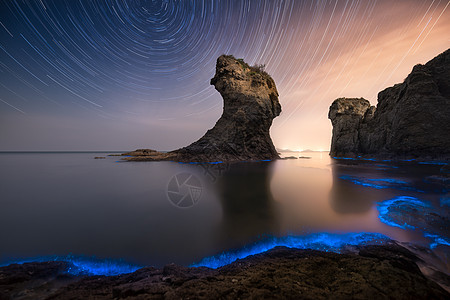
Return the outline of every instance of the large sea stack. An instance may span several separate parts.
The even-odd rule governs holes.
[[[223,97],[223,111],[222,115],[213,128],[207,131],[203,137],[186,147],[166,153],[146,149],[138,150],[125,154],[130,156],[127,160],[167,160],[187,162],[247,161],[252,160],[269,160],[279,158],[271,139],[269,132],[273,119],[280,114],[281,108],[278,98],[278,94],[274,80],[260,67],[251,67],[241,59],[237,59],[228,55],[222,55],[217,60],[215,76],[211,79],[211,83]]]
[[[381,157],[394,157],[450,160],[450,48],[424,65],[416,65],[403,83],[395,85],[382,91],[378,95],[378,103],[376,107],[370,105],[369,101],[361,98],[357,99],[341,98],[334,101],[330,108],[328,116],[333,126],[333,134],[330,155],[342,157],[366,156]]]

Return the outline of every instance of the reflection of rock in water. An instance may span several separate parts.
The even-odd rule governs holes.
[[[217,190],[222,202],[223,212],[223,221],[220,229],[223,233],[218,234],[219,237],[225,237],[226,241],[219,241],[220,244],[224,244],[226,248],[230,248],[230,240],[233,247],[238,247],[248,243],[250,238],[256,238],[261,235],[273,232],[275,228],[272,196],[269,189],[270,171],[272,162],[254,162],[252,163],[242,163],[230,164],[229,168],[222,176],[218,177],[217,184]]]
[[[331,207],[337,212],[342,213],[361,213],[370,210],[374,202],[380,199],[380,195],[381,191],[375,190],[367,190],[364,186],[356,184],[342,176],[348,176],[350,170],[356,174],[355,170],[352,170],[352,166],[335,163],[332,164],[333,182],[330,194]]]

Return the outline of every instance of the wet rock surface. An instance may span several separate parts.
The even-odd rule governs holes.
[[[248,66],[243,60],[222,54],[217,60],[215,76],[211,79],[211,83],[223,97],[223,114],[212,129],[208,130],[204,136],[187,147],[165,153],[147,149],[142,149],[123,154],[131,157],[125,159],[134,161],[143,160],[168,160],[186,162],[246,161],[251,160],[263,160],[279,158],[271,139],[269,132],[273,119],[281,113],[281,106],[278,100],[278,92],[274,80],[261,68]]]
[[[416,65],[403,83],[395,85],[382,91],[378,95],[378,103],[376,107],[371,106],[367,100],[361,98],[357,99],[341,98],[334,101],[329,110],[329,117],[333,126],[333,135],[330,155],[352,157],[360,155],[387,157],[410,157],[439,159],[450,160],[450,48],[424,65]]]
[[[70,264],[66,262],[39,262],[37,263],[14,264],[0,268],[0,299],[43,299],[58,291],[62,287],[81,279],[68,274],[67,271],[70,267]]]
[[[200,268],[188,268],[175,265],[168,265],[161,269],[149,267],[140,269],[134,273],[117,276],[95,276],[75,277],[64,277],[63,270],[67,267],[66,263],[54,262],[16,265],[0,268],[0,299],[16,298],[21,299],[172,299],[188,298],[203,299],[272,298],[307,299],[346,299],[350,298],[365,299],[448,299],[449,293],[421,273],[416,263],[419,259],[412,253],[395,243],[390,243],[382,246],[365,246],[349,248],[345,254],[340,254],[310,250],[301,250],[278,247],[263,253],[242,259],[218,269]],[[47,288],[48,282],[52,282],[52,288]],[[448,276],[443,278],[448,282]]]

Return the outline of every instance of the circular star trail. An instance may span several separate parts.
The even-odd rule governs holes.
[[[284,131],[287,126],[303,126],[301,120],[313,120],[314,126],[318,125],[320,143],[311,138],[310,147],[328,144],[329,134],[321,134],[319,130],[329,130],[326,116],[328,104],[338,96],[365,96],[375,104],[377,92],[407,75],[404,71],[411,68],[413,59],[431,58],[449,46],[449,41],[442,37],[450,22],[448,10],[449,1],[355,1],[257,0],[185,1],[58,0],[0,1],[0,118],[4,118],[3,127],[15,127],[14,115],[39,116],[48,115],[86,119],[89,114],[119,122],[134,119],[159,120],[162,128],[173,120],[191,136],[200,136],[221,113],[221,97],[208,82],[214,74],[215,62],[220,54],[230,54],[244,58],[249,64],[264,63],[277,84],[284,113],[275,121],[273,133],[275,141],[287,142],[279,147],[289,146],[296,139],[310,141],[304,136],[288,136]],[[4,129],[1,133],[11,136],[16,132]],[[158,147],[159,140],[153,139]]]
[[[111,106],[113,101],[145,101],[198,100],[212,95],[208,80],[213,74],[214,62],[218,55],[231,52],[250,53],[257,49],[255,58],[266,47],[269,40],[280,34],[281,26],[276,30],[281,7],[267,1],[52,1],[3,1],[1,6],[2,16],[2,65],[5,82],[13,86],[20,85],[48,97],[54,91],[60,90],[76,101],[99,108]],[[286,3],[282,9],[292,9],[292,3]],[[111,99],[110,94],[120,93],[122,98],[116,96]],[[65,100],[49,97],[58,102]],[[261,32],[261,36],[252,33]]]

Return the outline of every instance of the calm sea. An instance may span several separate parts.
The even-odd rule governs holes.
[[[353,243],[357,243],[362,234],[381,234],[393,239],[427,248],[438,254],[440,267],[448,272],[449,233],[448,228],[449,207],[448,166],[442,163],[406,161],[401,162],[337,159],[330,158],[326,152],[283,153],[284,156],[307,156],[299,159],[230,164],[184,164],[172,162],[122,162],[120,158],[102,153],[0,153],[0,264],[22,259],[55,256],[94,257],[99,259],[120,260],[133,264],[161,266],[170,263],[186,265],[200,262],[203,258],[254,245],[293,243],[285,238],[308,239],[307,248],[333,247],[333,244],[353,236]]]

